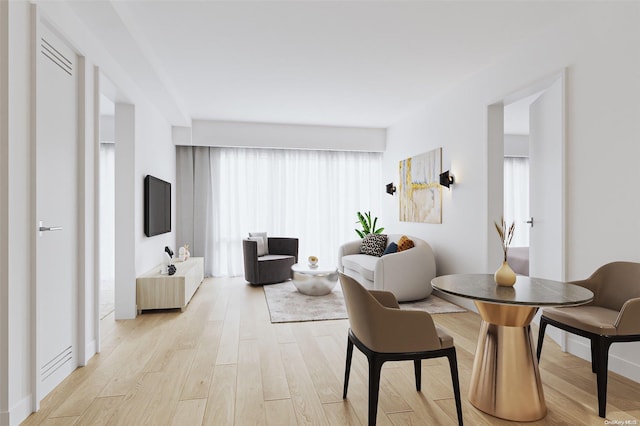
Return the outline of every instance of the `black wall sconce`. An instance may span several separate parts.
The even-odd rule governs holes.
[[[455,182],[454,177],[455,176],[451,175],[449,170],[447,170],[439,175],[439,184],[448,188]]]
[[[396,187],[394,185],[392,181],[391,183],[387,184],[386,187],[386,193],[387,193],[393,196],[396,191]]]

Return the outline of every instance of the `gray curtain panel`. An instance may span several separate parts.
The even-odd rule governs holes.
[[[176,182],[177,190],[177,220],[176,239],[178,246],[189,244],[191,256],[204,257],[204,266],[205,276],[211,276],[213,268],[212,262],[213,254],[213,238],[212,177],[209,147],[198,147],[176,146],[177,174]]]

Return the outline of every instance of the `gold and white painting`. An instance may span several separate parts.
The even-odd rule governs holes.
[[[442,167],[442,148],[438,148],[431,151],[400,161],[399,166],[400,177],[399,192],[400,203],[399,212],[399,220],[409,222],[434,223],[438,224],[442,223],[442,188],[439,183],[439,177]]]

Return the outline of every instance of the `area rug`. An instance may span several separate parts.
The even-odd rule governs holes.
[[[333,292],[325,296],[308,296],[298,292],[292,282],[288,281],[283,283],[263,286],[264,291],[272,323],[297,322],[342,319],[347,319],[347,314],[342,291],[339,284],[334,288]],[[415,302],[400,303],[401,309],[423,310],[432,314],[458,312],[463,312],[467,310],[431,294],[427,299]]]

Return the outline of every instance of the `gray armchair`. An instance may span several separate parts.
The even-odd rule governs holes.
[[[243,239],[243,248],[245,280],[252,284],[258,285],[278,283],[285,281],[291,278],[291,266],[298,262],[298,238],[269,237],[268,240],[268,253],[262,256],[258,256],[258,244],[255,240]]]

